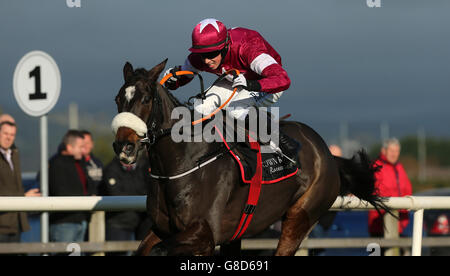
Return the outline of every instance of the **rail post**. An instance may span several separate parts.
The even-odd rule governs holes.
[[[414,210],[414,219],[413,230],[412,251],[412,256],[421,256],[422,240],[423,223],[424,209]]]
[[[96,211],[92,213],[91,218],[89,225],[89,242],[105,242],[105,212],[103,211]],[[105,252],[100,252],[98,253],[94,253],[93,256],[105,256]]]

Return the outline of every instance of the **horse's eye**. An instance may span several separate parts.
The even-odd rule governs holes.
[[[150,102],[151,98],[148,94],[147,96],[144,97],[144,103],[147,104]]]

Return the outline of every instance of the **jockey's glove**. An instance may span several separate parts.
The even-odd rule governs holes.
[[[172,68],[170,68],[167,70],[165,72],[163,77],[164,77],[169,74],[173,74],[172,75],[164,84],[165,87],[170,87],[176,85],[177,82],[181,76],[177,76],[176,73],[177,72],[181,70],[181,66],[176,66]]]
[[[260,83],[256,80],[247,80],[243,74],[241,74],[234,78],[232,86],[233,88],[237,87],[241,87],[247,90],[248,91],[253,91],[257,92],[261,91],[261,87]]]

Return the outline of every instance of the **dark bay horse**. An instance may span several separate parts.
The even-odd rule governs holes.
[[[142,242],[138,250],[138,255],[212,255],[216,245],[228,245],[239,223],[249,192],[249,186],[242,183],[239,170],[235,161],[229,153],[222,157],[190,174],[176,179],[152,179],[150,184],[151,190],[147,198],[147,210],[154,222],[153,229]],[[363,150],[351,159],[338,158],[331,155],[325,142],[315,131],[306,125],[298,122],[280,122],[280,126],[285,133],[300,142],[302,147],[298,157],[302,165],[301,173],[275,184],[263,185],[256,211],[244,237],[259,233],[282,218],[282,231],[275,255],[294,255],[303,240],[318,220],[330,207],[336,199],[340,192],[347,191],[379,208],[385,208],[381,198],[374,193],[374,174],[376,170]],[[197,161],[217,150],[221,144],[217,142],[175,143],[166,132],[178,121],[170,119],[172,110],[182,104],[166,89],[156,81],[166,65],[166,60],[149,70],[141,69],[134,70],[131,64],[127,62],[123,68],[124,82],[116,98],[116,102],[119,114],[134,114],[141,119],[130,118],[131,126],[127,123],[115,125],[116,133],[114,149],[123,164],[131,164],[138,160],[138,155],[143,153],[146,130],[153,143],[147,147],[152,174],[169,176],[185,172],[197,165]]]

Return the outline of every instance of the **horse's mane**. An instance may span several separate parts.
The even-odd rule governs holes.
[[[181,106],[185,106],[186,108],[186,104],[181,103],[167,88],[163,87],[164,90],[167,94],[171,102],[177,107]],[[134,75],[137,77],[147,78],[146,77],[148,73],[148,72],[146,69],[142,68],[138,68],[134,70]]]
[[[164,88],[169,98],[175,105],[177,107],[183,106],[186,107],[186,104],[181,103],[167,88]]]

